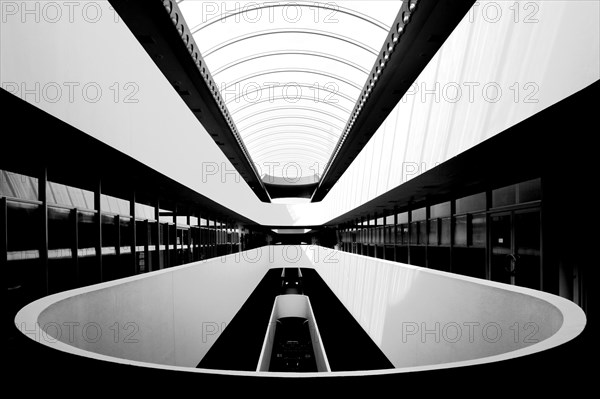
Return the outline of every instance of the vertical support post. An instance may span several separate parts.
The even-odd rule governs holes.
[[[491,271],[492,255],[492,246],[491,225],[492,219],[490,214],[490,210],[492,206],[492,190],[486,190],[486,254],[485,258],[486,258],[485,278],[488,280],[492,280],[493,276]]]
[[[136,212],[136,208],[135,204],[136,202],[136,196],[135,191],[133,191],[130,200],[130,212],[131,220],[130,218],[131,227],[131,231],[132,237],[131,235],[132,242],[131,246],[132,262],[132,271],[131,275],[135,275],[139,272],[137,264],[137,233]]]
[[[179,234],[177,231],[177,206],[176,204],[173,208],[173,258],[170,263],[169,266],[177,266],[179,263],[179,248],[177,248],[177,238],[179,238]]]
[[[425,234],[426,238],[425,243],[425,267],[430,267],[429,262],[429,241],[430,227],[429,223],[430,215],[430,207],[428,204],[425,208],[426,213],[425,220],[425,227],[426,231]]]
[[[188,250],[186,259],[184,263],[189,263],[193,261],[193,255],[194,253],[192,249],[192,236],[193,230],[191,224],[191,218],[188,210],[188,214],[186,218],[186,222],[189,228],[188,230],[187,241]]]
[[[396,207],[394,207],[394,214],[393,218],[394,218],[393,224],[394,222],[393,229],[393,249],[394,247],[393,254],[393,259],[396,263],[397,262],[399,261],[398,256],[398,254],[397,254],[399,250],[397,245],[398,241],[398,211]]]
[[[97,182],[96,190],[94,190],[94,201],[96,213],[96,220],[97,224],[96,231],[97,236],[96,245],[96,252],[97,262],[99,269],[99,276],[100,282],[104,281],[104,274],[102,256],[102,214],[101,193],[102,183],[100,178]]]
[[[3,268],[8,262],[8,226],[7,203],[7,198],[3,196],[0,200],[0,264]]]
[[[358,254],[364,255],[364,246],[365,236],[366,236],[364,232],[365,230],[364,219],[365,218],[361,217],[358,220],[358,232],[359,230],[358,237],[358,243],[357,247],[358,249]]]
[[[44,167],[38,180],[38,189],[39,201],[41,201],[40,209],[41,217],[41,225],[40,248],[39,247],[40,259],[42,291],[45,295],[49,294],[49,272],[48,251],[49,247],[48,238],[48,213],[47,190],[47,168]]]
[[[367,245],[366,256],[370,256],[370,247],[372,243],[372,236],[371,223],[371,219],[372,215],[368,214],[366,217],[366,222],[367,228],[366,233],[367,231],[366,237]]]
[[[165,256],[163,268],[167,268],[171,267],[171,255],[170,251],[171,237],[170,235],[171,227],[167,221],[165,224],[164,238],[165,244]]]
[[[385,260],[389,260],[388,258],[388,254],[389,252],[387,248],[390,240],[389,238],[390,234],[388,233],[389,229],[388,227],[387,220],[388,213],[384,210],[382,213],[382,221],[383,219],[380,238],[382,241],[383,254],[382,258]]]
[[[409,207],[407,211],[408,235],[407,256],[408,264],[412,264],[411,261],[411,257],[412,237],[412,207]]]
[[[147,219],[145,220],[144,221],[144,235],[143,233],[144,239],[144,272],[146,273],[150,271],[149,267],[150,263],[150,249],[149,251],[150,237],[151,232],[150,229],[150,225],[148,219]]]
[[[454,267],[454,263],[453,265],[454,257],[454,215],[456,212],[456,203],[455,199],[450,201],[451,206],[450,213],[450,261],[449,259],[450,264],[449,271],[453,273]]]
[[[119,258],[121,254],[121,234],[120,223],[121,219],[120,215],[116,215],[114,218],[115,228],[116,237],[115,238],[115,254],[117,258],[117,264],[121,264]]]
[[[81,284],[80,270],[78,248],[79,250],[79,240],[78,242],[79,234],[79,213],[77,207],[71,211],[71,217],[73,225],[73,231],[71,248],[72,256],[73,267],[75,271],[75,286],[80,286]]]
[[[374,248],[373,255],[374,258],[378,258],[378,246],[377,242],[378,236],[378,225],[377,220],[378,214],[374,212],[373,217],[373,226],[371,232],[371,240],[373,244]]]
[[[160,237],[161,237],[160,230],[160,202],[158,199],[156,200],[155,211],[156,228],[155,241],[155,249],[154,256],[156,265],[152,269],[156,270],[162,269],[160,253],[160,246],[161,242]]]
[[[235,232],[233,227],[234,227],[233,223],[229,222],[228,221],[227,228],[227,233],[229,245],[230,250],[229,251],[230,254],[234,253],[235,237]]]
[[[196,261],[202,260],[202,254],[204,250],[202,241],[204,238],[204,234],[202,234],[202,212],[198,212],[198,245],[197,243],[198,251]]]
[[[213,225],[212,244],[212,257],[216,257],[218,253],[218,241],[217,228],[217,224],[216,217],[213,221]]]
[[[177,228],[177,207],[175,204],[173,211],[173,220],[174,228],[173,247],[174,248],[173,255],[173,260],[171,265],[169,266],[175,266],[180,264],[180,260],[178,244],[178,238],[179,234]]]

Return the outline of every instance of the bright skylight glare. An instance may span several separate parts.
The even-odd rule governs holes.
[[[321,175],[348,120],[350,114],[401,5],[401,1],[267,2],[231,1],[222,2],[186,0],[179,2],[179,6],[242,138],[261,176],[267,174],[279,177]]]

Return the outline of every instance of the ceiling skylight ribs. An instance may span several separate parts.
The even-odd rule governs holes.
[[[236,129],[258,171],[264,176],[268,169],[271,175],[283,178],[294,162],[294,175],[307,176],[321,175],[347,125],[377,56],[402,2],[398,1],[296,2],[225,2],[183,1],[178,4],[206,62],[205,67],[212,72],[211,86],[220,96],[218,101],[228,119]]]

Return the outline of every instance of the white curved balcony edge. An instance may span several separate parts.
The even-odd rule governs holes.
[[[320,377],[390,374],[468,366],[520,357],[552,348],[571,340],[582,332],[586,323],[585,313],[574,302],[544,292],[331,250],[320,246],[264,247],[249,251],[59,293],[34,301],[19,311],[15,319],[16,327],[31,339],[60,351],[99,360],[150,368],[214,374],[266,377]],[[396,368],[381,370],[316,373],[281,373],[203,369],[195,367],[217,338],[216,329],[229,323],[268,270],[284,266],[314,268]],[[94,326],[83,336],[82,327]],[[457,339],[459,327],[463,329],[461,339]],[[485,326],[489,326],[484,335],[478,335]]]

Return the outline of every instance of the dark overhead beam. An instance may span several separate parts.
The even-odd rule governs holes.
[[[326,167],[322,178],[312,198],[313,202],[321,201],[349,166],[393,109],[471,7],[474,1],[468,0],[415,0],[404,1],[378,57],[341,137]],[[362,99],[370,88],[366,100],[359,111]],[[374,80],[374,87],[370,86],[370,80]],[[403,28],[401,33],[397,32],[399,26]],[[380,64],[383,60],[385,65],[382,69]],[[356,119],[352,124],[352,118],[356,114]],[[399,39],[394,43],[394,35]],[[394,49],[390,52],[390,44]],[[387,53],[388,59],[384,60]],[[380,73],[376,72],[381,67]],[[404,20],[408,14],[408,20]]]
[[[271,184],[265,183],[265,186],[269,194],[272,199],[281,198],[302,198],[309,199],[312,195],[317,186],[317,183],[312,184],[300,185],[285,185]]]
[[[122,0],[110,0],[111,4],[146,51],[189,108],[261,201],[270,202],[269,196],[242,141],[219,93],[218,88],[205,64],[191,33],[175,1],[171,0],[160,1]]]

